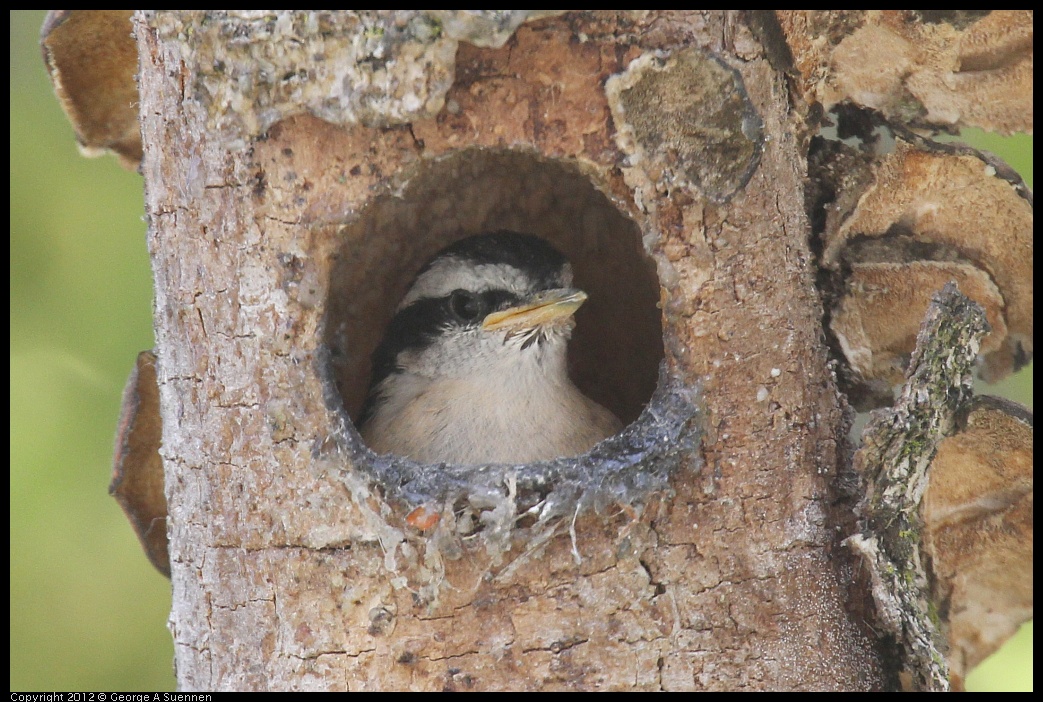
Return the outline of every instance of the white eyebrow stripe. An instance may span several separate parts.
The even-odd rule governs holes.
[[[426,298],[442,298],[459,289],[477,292],[488,290],[506,290],[521,296],[531,292],[532,282],[523,272],[508,264],[482,264],[476,265],[469,261],[455,256],[449,256],[435,261],[417,280],[396,309],[401,310],[418,300]]]

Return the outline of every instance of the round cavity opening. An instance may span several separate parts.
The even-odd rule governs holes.
[[[535,235],[549,242],[571,261],[575,285],[589,296],[576,315],[576,325],[569,347],[569,373],[577,388],[628,424],[636,419],[655,391],[663,350],[658,281],[653,261],[644,254],[639,227],[626,216],[574,164],[542,158],[525,151],[472,149],[418,164],[395,191],[379,195],[342,229],[342,245],[333,268],[325,332],[336,383],[348,415],[357,423],[367,395],[371,373],[371,358],[415,276],[427,262],[447,245],[474,234],[506,230]]]

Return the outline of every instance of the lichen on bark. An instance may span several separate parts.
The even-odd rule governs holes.
[[[954,416],[971,394],[971,369],[988,326],[982,309],[950,283],[934,297],[922,325],[901,395],[892,408],[876,412],[863,433],[863,447],[855,454],[855,466],[868,482],[867,494],[860,506],[863,531],[846,541],[862,557],[870,573],[879,624],[895,638],[900,648],[903,668],[918,690],[947,690],[949,685],[944,641],[931,597],[929,572],[923,553],[924,528],[920,505],[928,483],[928,469],[940,442],[951,432]]]

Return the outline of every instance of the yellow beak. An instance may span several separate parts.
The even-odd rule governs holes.
[[[486,330],[513,330],[542,327],[566,320],[571,317],[587,298],[587,294],[580,289],[558,289],[539,292],[523,304],[487,315],[481,327]]]

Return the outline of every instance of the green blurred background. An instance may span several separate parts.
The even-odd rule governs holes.
[[[12,690],[106,691],[174,689],[172,642],[165,625],[170,602],[169,583],[149,565],[120,509],[107,494],[114,432],[123,384],[138,352],[153,346],[151,277],[146,247],[141,177],[120,168],[114,158],[86,159],[78,154],[71,129],[53,95],[37,46],[43,11],[17,11],[10,14],[11,336],[10,658]],[[980,690],[1030,690],[1032,685],[1032,624],[970,677],[970,687]],[[1000,154],[1032,184],[1032,137],[1001,138],[976,133],[974,144]],[[990,391],[1032,405],[1031,368]]]

